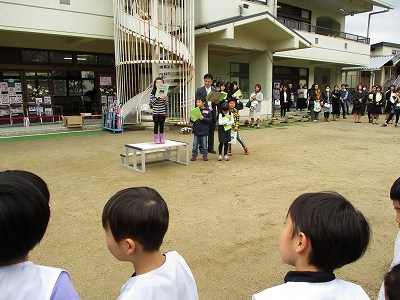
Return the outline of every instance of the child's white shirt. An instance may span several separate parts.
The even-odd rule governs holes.
[[[230,113],[227,115],[224,116],[229,116],[229,119],[228,120],[224,120],[221,112],[218,117],[218,124],[220,125],[229,126],[234,124],[234,118],[232,113]]]
[[[252,300],[293,300],[291,299],[301,300],[365,300],[370,299],[363,289],[359,285],[338,279],[335,279],[331,281],[318,283],[302,282],[290,282],[267,289],[257,294],[253,295]]]
[[[399,231],[396,238],[395,242],[394,251],[394,256],[393,260],[389,269],[389,271],[396,265],[400,263],[400,231]],[[378,296],[377,300],[385,300],[384,285],[384,283],[382,283]],[[383,275],[382,276],[383,278]]]
[[[130,299],[135,300],[158,300],[162,299],[175,300],[181,299],[190,300],[198,300],[198,294],[195,280],[189,267],[183,258],[176,251],[165,253],[166,260],[164,264],[158,268],[145,274],[135,276],[130,278],[125,285],[121,289],[121,293],[117,300],[126,300]]]

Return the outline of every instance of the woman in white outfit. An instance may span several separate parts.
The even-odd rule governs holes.
[[[249,117],[251,120],[251,124],[250,126],[254,128],[254,120],[256,119],[257,128],[260,128],[260,118],[261,106],[263,98],[263,94],[261,92],[261,85],[256,83],[255,88],[255,92],[254,92],[250,95],[251,103]]]

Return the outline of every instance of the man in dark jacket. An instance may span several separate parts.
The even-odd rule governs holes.
[[[210,110],[211,120],[211,122],[209,126],[208,139],[208,152],[211,153],[215,154],[216,152],[214,149],[214,136],[215,126],[217,119],[217,107],[215,103],[210,101],[204,105]],[[201,100],[206,101],[207,95],[211,93],[216,91],[212,86],[213,80],[213,76],[210,74],[205,74],[203,78],[204,80],[204,86],[197,89],[195,97],[195,99],[197,104],[197,100]]]

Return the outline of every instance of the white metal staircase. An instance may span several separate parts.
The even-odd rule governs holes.
[[[141,121],[143,113],[143,104],[148,104],[151,89],[154,78],[161,76],[166,84],[170,84],[169,95],[168,114],[167,119],[187,124],[189,116],[189,111],[193,106],[194,86],[193,76],[194,72],[194,0],[114,0],[115,45],[117,84],[117,93],[118,103],[122,103],[125,120],[132,120]]]

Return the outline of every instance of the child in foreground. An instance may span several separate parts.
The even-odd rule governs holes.
[[[390,199],[392,200],[393,206],[396,212],[396,221],[398,226],[400,227],[400,176],[393,184],[390,191]],[[389,271],[395,266],[395,265],[400,264],[400,231],[398,231],[397,236],[395,241],[394,252],[393,260],[390,266]],[[382,284],[378,296],[378,300],[385,300],[384,284]]]
[[[65,299],[72,300],[80,299],[71,283],[68,272],[60,269],[44,266],[36,265],[29,261],[28,254],[41,240],[45,234],[50,216],[49,193],[46,183],[38,176],[30,172],[13,170],[0,172],[0,239],[2,243],[0,250],[0,299],[21,299],[60,300]]]
[[[157,300],[161,299],[176,300],[198,300],[197,287],[191,271],[183,258],[175,251],[162,254],[160,248],[165,234],[168,228],[169,216],[167,205],[158,192],[151,188],[145,187],[137,187],[122,190],[115,194],[105,205],[102,216],[102,223],[105,230],[108,249],[114,257],[121,261],[127,261],[133,264],[135,272],[122,288],[118,300],[132,299],[137,300]]]
[[[267,289],[253,296],[252,300],[279,299],[315,300],[326,299],[348,300],[353,299],[370,299],[362,288],[356,284],[335,278],[334,270],[357,260],[364,254],[370,239],[370,228],[364,216],[354,208],[351,203],[339,194],[326,192],[307,193],[300,196],[292,203],[287,214],[285,226],[281,233],[279,240],[279,249],[283,262],[294,266],[296,270],[288,272],[285,277],[284,284]]]
[[[384,282],[385,296],[384,300],[400,300],[400,264],[395,266],[385,275]]]

